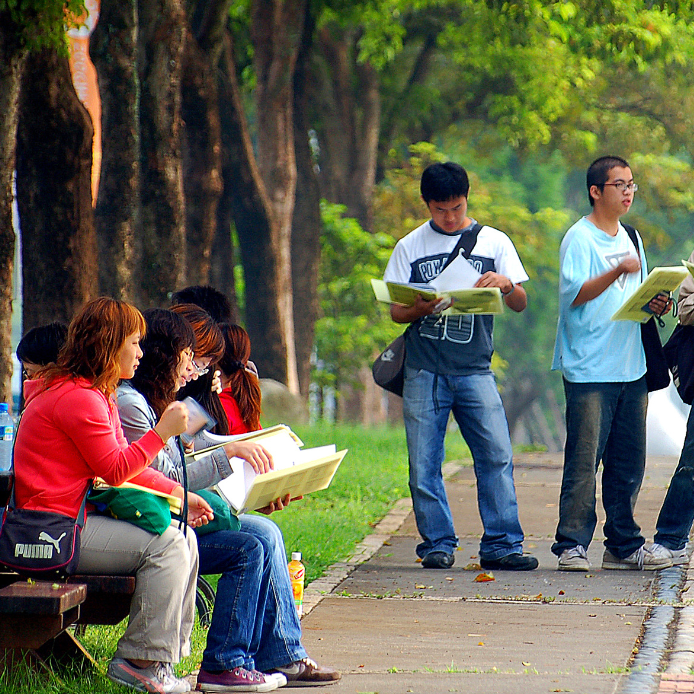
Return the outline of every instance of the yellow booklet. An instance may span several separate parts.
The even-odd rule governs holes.
[[[236,514],[265,507],[273,501],[288,494],[293,498],[324,489],[329,486],[347,450],[336,451],[335,446],[331,445],[298,451],[283,458],[273,453],[275,469],[267,473],[257,474],[247,462],[239,458],[231,458],[232,474],[215,485],[215,489]]]
[[[672,267],[657,267],[652,270],[630,298],[612,316],[611,320],[629,320],[644,323],[654,314],[648,308],[649,302],[660,293],[669,293],[678,288],[690,271],[685,266],[676,266]]]
[[[414,305],[418,294],[427,300],[452,298],[452,305],[441,313],[443,315],[482,314],[498,314],[503,312],[503,303],[500,289],[496,287],[490,288],[468,288],[442,291],[438,291],[435,287],[426,284],[386,282],[378,279],[370,279],[377,300],[382,302],[410,306]]]
[[[165,498],[168,502],[171,511],[176,514],[180,514],[182,510],[182,503],[180,499],[170,494],[129,482],[127,481],[113,488],[133,489],[150,493],[151,494]],[[101,478],[96,478],[94,485],[94,489],[106,489],[112,487]]]
[[[292,446],[292,441],[297,450],[304,445],[298,436],[285,424],[279,424],[268,428],[236,435],[218,435],[207,432],[204,437],[213,443],[203,448],[197,449],[193,452],[186,455],[186,461],[197,460],[209,454],[213,451],[231,442],[242,441],[255,441],[261,444],[273,454],[274,447],[280,449],[284,446]]]

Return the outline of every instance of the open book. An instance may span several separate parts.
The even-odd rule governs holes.
[[[296,497],[327,488],[347,451],[337,451],[334,445],[303,449],[301,440],[284,424],[240,437],[246,440],[251,439],[261,444],[272,456],[275,469],[267,473],[257,474],[248,462],[236,457],[229,459],[233,473],[215,485],[215,489],[236,513],[263,508],[278,498],[286,496]],[[215,437],[227,439],[240,440],[236,437]]]
[[[660,293],[668,294],[678,288],[690,271],[686,266],[676,266],[672,267],[657,267],[652,270],[630,298],[612,316],[611,320],[630,320],[645,323],[653,314],[648,307],[649,302]]]
[[[297,435],[286,425],[282,424],[278,424],[268,428],[236,435],[219,435],[210,433],[206,433],[206,440],[213,442],[203,448],[197,449],[192,453],[186,455],[186,460],[197,460],[209,454],[213,451],[231,442],[245,440],[255,441],[260,443],[274,455],[273,450],[268,447],[280,445],[280,448],[284,443],[288,443],[286,437],[290,438],[298,448],[304,445]]]
[[[444,315],[477,314],[500,314],[503,310],[502,296],[499,288],[467,288],[441,291],[436,288],[433,283],[427,284],[386,282],[382,280],[372,279],[371,283],[377,300],[387,303],[393,303],[411,307],[415,302],[418,294],[427,300],[452,298],[452,305],[441,313]]]

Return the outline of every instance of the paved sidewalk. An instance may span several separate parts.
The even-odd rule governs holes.
[[[408,500],[401,500],[349,562],[334,566],[328,576],[311,584],[306,593],[307,615],[303,618],[304,642],[311,657],[342,670],[344,679],[335,686],[314,688],[313,692],[340,694],[433,694],[453,692],[504,694],[548,692],[575,692],[581,694],[654,694],[658,692],[694,692],[694,679],[690,674],[694,658],[694,606],[683,608],[692,576],[685,566],[659,573],[601,570],[603,509],[594,541],[588,552],[593,567],[589,573],[558,572],[550,549],[558,515],[557,507],[561,477],[561,455],[527,454],[517,457],[515,475],[522,523],[526,534],[525,549],[539,557],[540,569],[528,573],[494,572],[494,582],[478,582],[477,551],[481,528],[477,508],[474,475],[470,467],[449,466],[448,494],[461,544],[454,567],[447,571],[422,569],[413,552],[418,538]],[[652,538],[655,522],[676,458],[653,458],[648,460],[646,477],[636,509],[636,516],[648,541]]]

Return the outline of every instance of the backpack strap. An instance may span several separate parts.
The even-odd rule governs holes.
[[[472,228],[460,234],[460,236],[456,244],[440,271],[441,272],[452,262],[457,258],[459,254],[468,259],[476,243],[479,233],[483,226],[478,223],[475,223]]]
[[[635,247],[637,255],[640,260],[640,255],[638,243],[636,233],[636,229],[629,225],[622,223],[622,225],[627,233],[630,239]]]

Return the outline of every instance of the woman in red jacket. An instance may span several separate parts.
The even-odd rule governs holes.
[[[15,446],[15,501],[17,508],[56,512],[75,518],[90,482],[98,476],[113,486],[128,480],[183,498],[181,486],[148,466],[169,438],[186,430],[188,412],[182,403],[173,403],[164,413],[154,429],[134,444],[126,444],[113,394],[120,379],[132,377],[142,354],[139,343],[146,327],[140,311],[124,302],[102,297],[88,303],[71,322],[66,343],[56,363],[41,370],[35,380],[25,382],[26,405],[17,434]],[[194,532],[185,535],[172,525],[159,536],[125,521],[89,513],[81,535],[80,573],[136,575],[136,586],[127,627],[107,671],[110,679],[140,691],[179,694],[189,691],[190,683],[173,675],[173,665],[190,652],[189,640],[194,617],[198,556]],[[189,524],[206,523],[212,516],[210,507],[197,494],[189,496]]]

